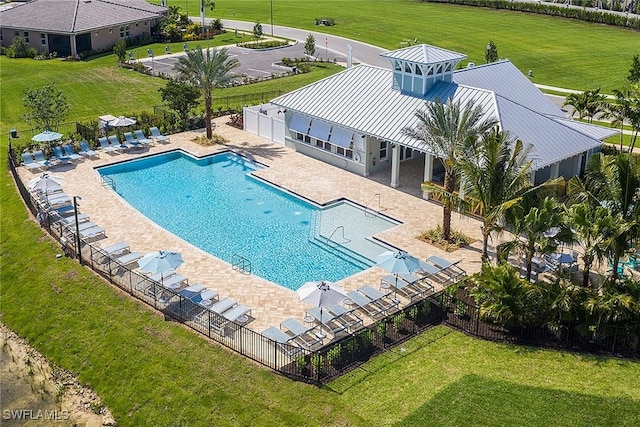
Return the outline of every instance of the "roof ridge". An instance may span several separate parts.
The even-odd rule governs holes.
[[[79,2],[82,1],[86,1],[84,0],[76,0],[76,2],[73,16],[73,20],[71,28],[72,33],[73,32],[75,32],[75,30],[78,14]]]

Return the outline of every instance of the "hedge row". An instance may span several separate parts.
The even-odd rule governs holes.
[[[556,16],[590,22],[623,27],[640,30],[640,19],[633,17],[628,18],[624,15],[620,15],[601,11],[573,8],[567,7],[563,5],[550,5],[538,3],[517,2],[513,2],[505,0],[418,0],[421,2],[426,2],[443,3],[483,7],[497,9],[503,9],[531,13],[543,14],[552,16]]]

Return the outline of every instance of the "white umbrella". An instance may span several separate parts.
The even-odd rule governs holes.
[[[31,190],[36,191],[40,191],[45,193],[49,193],[62,190],[61,182],[61,178],[52,176],[47,173],[44,173],[39,176],[30,180],[26,186]]]
[[[131,126],[135,124],[136,124],[136,120],[128,117],[121,116],[117,118],[108,122],[109,127],[110,126],[117,127],[124,127]]]
[[[141,270],[154,274],[164,272],[178,268],[184,261],[180,253],[163,250],[152,252],[147,254],[138,261],[138,265]]]
[[[46,130],[36,135],[32,138],[32,141],[39,142],[50,142],[55,141],[61,139],[63,135],[59,133],[48,130]]]
[[[326,281],[320,281],[318,282],[307,282],[297,290],[297,292],[302,302],[306,302],[320,308],[320,317],[322,320],[322,307],[328,305],[337,304],[343,301],[347,296],[344,288],[332,282]]]

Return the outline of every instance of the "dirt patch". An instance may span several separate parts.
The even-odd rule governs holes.
[[[95,392],[79,384],[78,380],[69,372],[54,366],[42,355],[29,345],[26,341],[4,325],[0,323],[0,341],[2,348],[0,352],[0,374],[2,378],[0,410],[1,425],[52,425],[58,422],[62,425],[71,425],[91,427],[117,425],[109,410],[103,404]]]
[[[443,250],[447,252],[452,252],[469,245],[475,242],[476,240],[456,230],[451,230],[450,239],[446,241],[442,236],[442,229],[439,225],[437,228],[426,230],[416,237],[417,239]]]

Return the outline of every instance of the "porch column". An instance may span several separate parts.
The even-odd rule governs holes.
[[[392,188],[397,188],[399,185],[399,179],[400,157],[400,144],[394,144],[392,150],[392,156],[391,179],[391,184],[390,184]]]
[[[574,175],[579,176],[581,172],[582,158],[583,160],[584,153],[581,153],[575,157],[575,164]]]
[[[76,35],[74,34],[70,36],[71,48],[71,56],[73,56],[77,55],[77,54]]]
[[[551,164],[550,167],[550,178],[553,179],[558,177],[559,175],[559,167],[560,163],[558,162]]]
[[[433,162],[434,156],[429,153],[425,153],[425,158],[424,177],[423,182],[431,182],[433,177]],[[423,199],[428,200],[429,198],[429,192],[423,191]]]
[[[429,153],[425,153],[425,159],[424,178],[424,182],[431,182],[433,177],[433,155]]]

